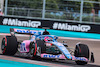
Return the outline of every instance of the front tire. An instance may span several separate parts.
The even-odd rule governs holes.
[[[84,57],[88,59],[89,61],[89,49],[87,45],[83,44],[80,44],[76,45],[76,46],[74,54],[75,57]],[[88,63],[84,61],[74,61],[79,65],[84,65]]]
[[[46,47],[45,42],[41,40],[37,40],[36,42],[39,48],[40,46],[41,50],[41,53],[46,53]]]
[[[17,46],[18,48],[17,42],[17,38],[14,36],[6,36],[6,37],[2,39],[1,47],[2,53],[2,54],[7,55],[14,55],[17,51]]]
[[[44,42],[45,41],[40,40],[36,40],[35,44],[34,42],[33,45],[34,43],[33,48],[33,58],[36,59],[41,59],[40,55],[42,54],[40,53],[46,53],[46,46]]]

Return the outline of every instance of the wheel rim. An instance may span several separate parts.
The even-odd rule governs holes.
[[[2,41],[1,47],[2,53],[4,51],[5,47],[5,37]]]

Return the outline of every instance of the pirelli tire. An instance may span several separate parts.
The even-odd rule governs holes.
[[[36,40],[36,42],[34,44],[33,57],[33,59],[41,59],[41,57],[39,56],[41,53],[45,53],[46,51],[46,46],[44,42],[45,41],[40,40]],[[38,54],[38,55],[37,56],[37,54]]]
[[[87,45],[83,44],[78,44],[77,46],[76,44],[75,53],[74,51],[74,56],[79,57],[84,57],[88,59],[89,61],[89,49]],[[89,62],[81,61],[74,61],[79,65],[84,65],[88,63]]]
[[[18,46],[17,42],[17,38],[14,36],[5,36],[2,40],[1,46],[2,54],[7,55],[14,55],[17,51]]]

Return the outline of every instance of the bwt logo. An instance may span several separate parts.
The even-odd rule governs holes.
[[[87,61],[87,59],[83,57],[75,57],[76,60]]]
[[[35,31],[31,31],[30,29],[30,31],[26,30],[18,30],[20,29],[16,30],[16,32],[21,33],[28,33],[35,34],[36,32]]]
[[[37,29],[37,27],[41,26],[41,22],[39,21],[32,21],[30,20],[26,21],[22,21],[17,19],[5,18],[4,18],[2,23],[4,24],[2,25],[6,25],[17,26],[21,26],[32,27],[36,27]]]
[[[92,28],[88,25],[80,25],[82,24],[75,25],[68,25],[68,23],[57,23],[57,22],[53,24],[53,29],[58,29],[65,30],[76,31],[87,32]]]
[[[49,55],[45,55],[42,57],[47,58],[59,58],[61,56],[59,55],[51,55],[47,54]]]

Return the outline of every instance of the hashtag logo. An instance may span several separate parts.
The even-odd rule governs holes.
[[[53,25],[53,29],[57,29],[58,27],[58,23],[54,23]]]
[[[8,20],[9,19],[5,18],[2,23],[5,25],[7,24]]]

